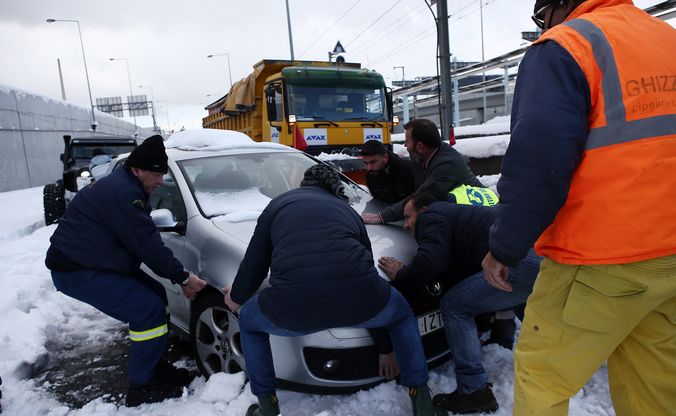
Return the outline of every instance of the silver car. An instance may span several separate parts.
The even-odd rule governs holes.
[[[164,184],[151,195],[152,215],[165,243],[186,268],[206,280],[209,285],[193,302],[186,299],[178,286],[145,270],[164,285],[169,299],[172,324],[190,338],[198,368],[205,376],[222,371],[231,373],[246,370],[240,339],[238,317],[227,309],[223,301],[222,288],[231,285],[254,229],[257,217],[271,199],[298,186],[306,169],[317,163],[324,163],[298,150],[272,143],[257,143],[221,130],[196,130],[174,134],[167,143],[169,162],[169,171],[164,178]],[[335,328],[305,336],[293,338],[271,336],[271,342],[278,385],[282,388],[308,392],[333,393],[351,392],[383,381],[378,375],[378,353],[367,330],[351,328]],[[420,298],[412,305],[418,319],[429,364],[443,362],[449,356],[438,308],[438,292]],[[381,256],[393,256],[405,262],[410,261],[416,250],[415,240],[400,226],[367,225],[375,262]],[[362,187],[343,176],[351,206],[358,212],[376,212],[380,207]],[[120,156],[111,170],[122,165],[124,158]]]

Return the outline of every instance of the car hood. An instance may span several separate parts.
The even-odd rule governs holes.
[[[380,224],[374,225],[368,224],[366,228],[371,242],[375,264],[380,257],[387,256],[393,257],[408,265],[417,251],[417,245],[413,237],[399,225]],[[214,226],[221,231],[239,240],[244,244],[248,244],[254,231],[259,213],[248,211],[235,216],[230,215],[215,217],[211,220]],[[371,199],[365,199],[351,205],[358,213],[369,212],[377,212],[382,208],[382,204]],[[388,277],[376,266],[380,275],[384,278]]]

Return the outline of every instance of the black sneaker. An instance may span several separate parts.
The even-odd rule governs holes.
[[[141,385],[130,384],[127,392],[126,401],[126,407],[134,407],[144,403],[154,403],[163,401],[169,398],[177,398],[182,396],[183,391],[183,387],[173,386],[152,381],[147,384]]]
[[[178,368],[166,360],[162,359],[157,365],[155,370],[155,374],[153,378],[153,381],[164,384],[180,387],[187,386],[191,382],[193,378],[185,368]]]
[[[464,394],[457,390],[449,394],[441,394],[434,396],[433,401],[434,404],[443,408],[452,413],[459,414],[486,412],[495,412],[498,408],[498,404],[489,385],[486,386],[478,390],[468,394]]]

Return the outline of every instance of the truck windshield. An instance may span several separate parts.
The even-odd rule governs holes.
[[[353,121],[362,119],[372,121],[386,121],[385,106],[385,94],[383,88],[365,87],[342,87],[295,85],[288,85],[287,91],[289,114],[294,114],[298,120],[307,120],[324,119],[334,121]]]

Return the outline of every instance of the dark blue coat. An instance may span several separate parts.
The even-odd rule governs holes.
[[[57,228],[50,240],[51,244],[47,254],[46,264],[49,269],[59,271],[69,271],[82,268],[111,271],[123,274],[132,274],[137,273],[142,262],[158,275],[170,279],[176,284],[185,280],[188,274],[162,241],[159,233],[149,214],[150,208],[147,195],[138,180],[125,168],[120,168],[93,184],[79,191],[58,223]]]
[[[394,281],[395,287],[408,291],[422,284],[428,284],[441,280],[447,288],[460,281],[481,271],[481,263],[488,252],[489,230],[495,218],[494,208],[490,207],[454,204],[447,202],[436,202],[428,206],[426,210],[418,215],[415,226],[415,237],[418,244],[418,251],[409,265],[399,270]]]
[[[374,265],[369,238],[361,217],[345,202],[320,187],[306,186],[285,193],[272,200],[260,216],[253,235],[234,281],[230,297],[241,305],[255,293],[270,271],[270,287],[262,290],[258,298],[261,309],[268,319],[282,328],[297,331],[311,331],[357,324],[371,318],[383,309],[389,299],[391,285],[378,275]]]

